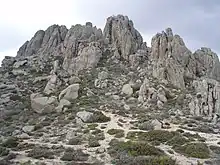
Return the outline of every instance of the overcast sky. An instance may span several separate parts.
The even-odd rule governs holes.
[[[187,46],[192,50],[194,50],[203,46],[209,47],[219,54],[220,50],[219,44],[220,38],[220,27],[219,23],[220,19],[220,0],[0,0],[0,61],[6,55],[15,56],[18,49],[26,40],[30,40],[36,31],[40,29],[44,30],[49,26],[53,24],[64,24],[69,28],[70,26],[78,23],[83,24],[87,21],[90,21],[98,27],[103,28],[107,17],[113,15],[121,14],[126,15],[133,20],[135,26],[143,36],[148,45],[150,45],[150,41],[153,35],[163,30],[168,27],[172,28],[174,33],[179,34],[184,40]]]

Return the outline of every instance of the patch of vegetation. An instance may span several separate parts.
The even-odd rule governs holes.
[[[15,137],[10,137],[2,143],[1,146],[9,148],[13,148],[18,147],[16,146],[20,143],[18,143],[18,139]]]
[[[136,131],[134,132],[130,132],[128,133],[126,138],[134,140],[143,141],[147,141],[149,142],[154,141],[158,141],[162,143],[166,142],[173,138],[175,136],[179,134],[178,132],[171,132],[163,130],[151,130],[153,131],[145,132],[139,132],[141,131],[137,132]]]
[[[202,142],[206,141],[206,139],[202,137],[197,133],[196,134],[192,134],[188,132],[186,132],[182,134],[184,136],[192,140],[197,139],[198,141],[202,141]]]
[[[125,152],[130,156],[160,156],[164,155],[164,152],[161,150],[155,147],[148,144],[149,143],[135,142],[130,141],[126,142],[117,142],[111,146],[117,153]]]
[[[102,132],[100,133],[95,135],[95,138],[98,140],[104,140],[105,139],[105,135],[104,132]]]
[[[161,143],[159,141],[155,140],[156,141],[152,141],[150,144],[154,146],[159,146]]]
[[[139,126],[139,129],[143,130],[147,130],[147,131],[155,129],[153,128],[155,127],[151,124],[152,123],[148,121],[143,123]]]
[[[17,101],[22,101],[22,100],[21,96],[20,96],[16,94],[11,96],[10,95],[10,100],[16,101],[19,100]]]
[[[172,148],[175,150],[175,151],[180,153],[189,157],[193,157],[202,159],[206,159],[210,157],[210,154],[208,146],[204,143],[188,143],[182,146],[176,146]]]
[[[0,146],[0,157],[3,156],[7,156],[9,154],[9,150],[7,148],[3,147]]]
[[[32,149],[35,145],[36,144],[23,143],[21,143],[15,148],[20,151]]]
[[[216,154],[220,154],[220,147],[218,146],[213,146],[213,145],[209,147],[212,151],[213,152]]]
[[[107,122],[111,120],[110,117],[105,116],[102,112],[98,111],[95,111],[93,114],[93,122],[103,123]]]
[[[0,165],[8,165],[12,164],[12,162],[8,160],[4,159],[0,160]]]
[[[173,150],[169,150],[167,151],[171,154],[174,154]]]
[[[10,153],[3,159],[7,160],[11,160],[16,158],[17,154],[15,153]]]
[[[34,131],[42,129],[44,126],[40,123],[36,124],[34,127]]]
[[[75,138],[71,138],[68,143],[70,145],[80,145],[82,141],[82,139],[78,137],[73,137]]]
[[[111,135],[115,135],[116,138],[119,138],[124,137],[124,130],[120,129],[111,129],[106,132]]]
[[[206,133],[215,133],[213,130],[213,129],[206,125],[200,125],[196,128],[191,129],[194,131]]]
[[[99,134],[103,132],[102,130],[96,128],[96,129],[91,132],[91,134],[95,135]]]
[[[87,134],[91,131],[88,129],[89,128],[83,130],[84,135],[85,134]]]
[[[180,146],[190,141],[181,135],[177,135],[175,136],[170,140],[166,143],[167,145],[174,146]]]
[[[127,157],[123,158],[125,157],[120,158],[114,162],[114,164],[119,165],[177,165],[175,160],[174,160],[171,158],[167,156],[152,156],[144,157],[140,156],[138,157]]]
[[[90,155],[84,153],[82,150],[75,150],[72,148],[67,148],[64,153],[64,154],[60,159],[63,161],[86,161],[88,160],[88,156]]]
[[[37,159],[44,158],[49,159],[53,159],[54,157],[54,152],[51,151],[50,148],[40,146],[40,147],[38,146],[36,147],[35,147],[29,151],[28,156],[29,157],[31,157]]]
[[[88,145],[90,146],[88,147],[96,147],[100,146],[99,141],[95,138],[90,138],[89,141]]]
[[[177,129],[176,132],[183,133],[184,133],[184,130],[181,129]]]
[[[120,138],[124,137],[124,132],[120,132],[120,133],[115,134],[115,138]]]
[[[99,105],[99,98],[98,96],[95,96],[91,97],[83,97],[77,98],[77,99],[73,101],[73,105],[76,105],[80,107],[86,107],[84,108],[88,107],[93,108],[97,108]],[[84,91],[80,90],[79,92],[79,96],[81,92],[81,95],[86,95],[86,91]],[[95,82],[91,83],[94,84],[94,83]]]
[[[94,123],[93,124],[89,124],[88,127],[90,130],[95,130],[98,125],[99,124]]]

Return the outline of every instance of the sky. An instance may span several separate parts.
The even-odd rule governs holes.
[[[0,61],[6,56],[16,56],[16,53],[21,45],[26,41],[31,39],[35,32],[40,29],[44,30],[52,24],[66,25],[69,29],[73,24],[84,24],[89,21],[98,27],[103,29],[106,21],[107,17],[119,14],[127,15],[134,23],[135,28],[141,33],[148,46],[150,46],[151,38],[158,32],[160,32],[168,27],[173,28],[173,33],[178,34],[183,38],[188,48],[193,51],[201,47],[210,47],[215,52],[219,54],[220,50],[219,44],[220,38],[220,27],[219,23],[220,17],[220,0],[0,0]]]

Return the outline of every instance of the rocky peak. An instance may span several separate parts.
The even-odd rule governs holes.
[[[210,78],[214,79],[218,81],[220,81],[220,63],[217,54],[215,53],[209,48],[202,47],[201,49],[196,50],[194,54],[193,54],[197,62],[196,73],[197,76],[200,77],[204,76]]]
[[[38,54],[38,55],[40,54],[44,56],[55,51],[54,49],[58,47],[64,40],[67,32],[68,30],[65,26],[53,25],[49,27],[44,31],[42,30],[37,31],[30,41],[26,41],[19,49],[17,53],[17,57],[25,57],[34,55]]]
[[[76,25],[71,27],[67,33],[63,45],[64,43],[64,52],[63,52],[65,55],[63,64],[63,68],[69,72],[70,73],[76,73],[81,70],[83,69],[87,69],[95,66],[98,62],[100,57],[101,57],[103,48],[104,40],[101,29],[97,29],[97,28],[92,26],[92,23],[87,22],[85,26],[81,25]]]
[[[153,63],[153,76],[158,78],[162,80],[163,81],[167,81],[180,88],[185,88],[184,77],[185,68],[187,64],[187,60],[192,56],[192,54],[185,45],[182,39],[179,35],[173,35],[172,29],[171,28],[167,28],[166,30],[161,33],[157,33],[152,39],[151,45],[152,47],[152,51],[151,56]]]
[[[134,25],[132,21],[126,16],[120,15],[116,15],[118,16],[112,16],[108,18],[104,29],[104,36],[109,42],[112,46],[122,59],[128,60],[129,55],[136,53],[137,50],[141,48],[143,43],[143,39],[139,32],[134,28]]]

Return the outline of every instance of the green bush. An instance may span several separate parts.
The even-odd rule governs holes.
[[[159,156],[164,155],[164,152],[161,150],[157,148],[146,143],[137,142],[133,142],[129,141],[127,142],[120,142],[114,146],[114,149],[118,152],[126,152],[131,156]]]
[[[82,141],[81,138],[77,137],[73,137],[75,138],[71,138],[68,143],[70,145],[80,145]]]
[[[117,160],[115,160],[114,164],[119,165],[176,165],[176,161],[171,158],[167,156],[153,156],[143,157],[139,156],[141,157],[124,157],[120,158]]]
[[[220,147],[218,146],[213,146],[213,145],[209,147],[212,151],[213,152],[216,154],[220,154]]]
[[[166,142],[173,138],[175,136],[179,134],[178,132],[171,132],[163,130],[151,130],[153,131],[145,132],[130,132],[128,133],[126,138],[140,141],[147,141],[149,142],[154,141],[158,141],[162,143]]]
[[[20,151],[28,150],[34,148],[35,146],[35,144],[27,143],[21,143],[15,148],[18,149]]]
[[[95,138],[90,138],[89,141],[89,147],[96,147],[100,146],[99,141]]]
[[[152,157],[146,160],[146,161],[145,165],[176,165],[176,161],[167,156],[162,156],[158,157]]]
[[[0,146],[0,156],[7,156],[9,154],[9,150],[7,148],[3,147]]]
[[[120,129],[111,129],[106,132],[111,135],[115,135],[116,138],[119,138],[124,137],[124,130]]]
[[[45,147],[35,147],[29,151],[28,156],[29,157],[31,157],[37,159],[44,158],[48,159],[52,159],[54,158],[54,154],[49,148]]]
[[[71,148],[67,148],[64,153],[64,154],[60,159],[63,161],[86,161],[88,160],[88,156],[90,155],[86,154],[80,150],[75,150]]]
[[[170,140],[166,143],[167,145],[174,146],[179,145],[177,146],[182,145],[186,143],[190,141],[181,135],[177,135],[175,136]]]
[[[105,139],[105,135],[104,132],[102,132],[100,133],[95,135],[95,138],[98,140],[104,140]]]
[[[206,159],[210,157],[210,154],[208,146],[204,143],[190,143],[186,144],[182,146],[174,146],[174,148],[173,148],[175,151],[180,153],[189,157],[193,157],[197,158]]]
[[[154,128],[154,127],[151,122],[146,122],[142,123],[139,127],[139,129],[143,130],[147,130],[147,131],[155,129]]]
[[[115,138],[120,138],[124,137],[124,132],[119,132],[115,134]]]
[[[102,130],[95,128],[97,129],[95,129],[90,133],[94,135],[95,135],[99,134],[103,132]]]
[[[5,147],[9,148],[13,148],[18,147],[16,146],[20,143],[18,143],[18,139],[14,137],[10,137],[2,143],[2,146]]]
[[[110,117],[105,116],[102,112],[99,111],[95,111],[93,114],[93,122],[95,122],[102,123],[107,122],[111,120]]]
[[[90,130],[95,130],[98,125],[99,124],[93,123],[95,124],[89,124],[88,127]]]

